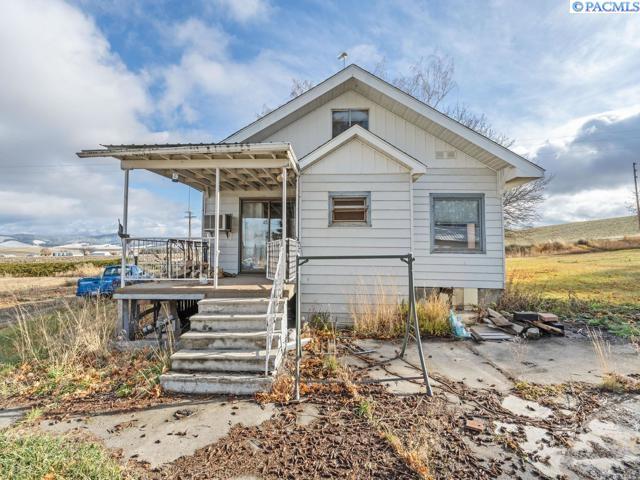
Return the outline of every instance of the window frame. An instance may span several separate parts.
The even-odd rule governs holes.
[[[361,191],[359,192],[328,192],[328,227],[372,227],[371,216],[371,191]],[[358,221],[333,221],[334,198],[348,198],[352,197],[362,197],[365,199],[366,209],[366,219],[364,222]]]
[[[485,203],[485,193],[430,193],[429,197],[430,205],[430,254],[458,254],[469,255],[486,254],[486,226]],[[450,250],[452,249],[444,250],[435,246],[435,204],[437,199],[470,199],[479,201],[479,217],[478,222],[481,230],[480,235],[480,248],[475,250],[464,249]]]
[[[336,137],[353,126],[351,118],[351,111],[357,111],[366,112],[367,118],[367,125],[366,130],[369,130],[370,122],[370,110],[367,108],[337,108],[335,109],[331,109],[331,132],[332,138]],[[340,133],[336,135],[333,134],[333,122],[334,124],[333,118],[334,112],[348,112],[348,125],[347,129]]]

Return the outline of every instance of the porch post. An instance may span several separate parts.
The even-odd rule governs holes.
[[[218,289],[218,281],[219,259],[219,227],[220,205],[220,168],[217,167],[215,170],[215,232],[214,255],[214,287]]]
[[[287,226],[287,213],[286,215],[287,210],[286,206],[287,196],[287,168],[283,166],[282,171],[282,236],[283,244],[286,250]]]
[[[129,185],[129,169],[124,169],[123,207],[122,230],[123,236],[121,239],[122,248],[121,259],[121,275],[120,284],[121,288],[126,286],[125,278],[126,270],[126,254],[127,240],[126,235],[128,231],[128,207]],[[119,324],[119,331],[115,333],[117,337],[122,332],[125,340],[132,340],[130,300],[118,300]]]
[[[125,287],[126,259],[126,236],[128,229],[128,207],[129,185],[129,169],[124,169],[124,187],[123,210],[123,217],[122,226],[123,234],[125,235],[122,239],[122,246],[121,269],[121,287]]]

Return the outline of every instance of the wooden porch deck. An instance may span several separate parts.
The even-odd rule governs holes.
[[[196,281],[168,280],[149,281],[131,285],[117,289],[113,296],[114,299],[131,300],[200,300],[206,298],[269,298],[273,282],[263,275],[241,274],[234,277],[225,277],[219,279],[218,289],[214,288],[212,281],[204,285]],[[289,299],[294,295],[295,284],[285,284],[284,295]]]

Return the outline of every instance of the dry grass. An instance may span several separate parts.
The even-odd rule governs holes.
[[[88,357],[105,357],[109,351],[109,342],[114,337],[116,313],[114,303],[98,301],[85,302],[80,308],[74,308],[68,304],[62,309],[48,315],[35,315],[26,313],[18,307],[17,326],[18,335],[14,339],[14,347],[22,362],[43,362],[59,368],[79,365]]]
[[[640,248],[640,236],[626,236],[619,239],[598,239],[594,240],[586,239],[581,239],[573,242],[569,242],[562,240],[550,240],[529,245],[506,245],[505,250],[507,256],[514,257],[541,256],[546,255],[569,254],[576,254],[600,252],[614,251]]]
[[[159,375],[167,370],[170,351],[153,348],[143,350],[122,352],[113,350],[111,344],[116,326],[116,311],[114,302],[99,300],[90,300],[75,306],[67,305],[59,310],[49,313],[21,313],[16,324],[2,330],[0,334],[0,399],[17,397],[21,401],[47,402],[40,405],[52,405],[56,402],[72,402],[96,397],[102,399],[109,395],[111,403],[117,399],[146,399],[160,397]]]
[[[417,302],[416,307],[420,329],[422,333],[432,336],[446,336],[451,333],[451,329],[449,321],[449,314],[451,306],[448,300],[434,292],[430,296],[425,299],[421,299]]]
[[[600,330],[588,328],[587,332],[593,346],[595,354],[602,372],[602,381],[600,385],[602,390],[615,393],[640,393],[640,382],[629,377],[616,373],[616,365],[612,362],[611,347],[609,342],[605,340]]]
[[[11,307],[21,303],[48,300],[65,296],[74,295],[76,282],[75,278],[42,277],[0,277],[0,308],[7,307]]]
[[[392,338],[401,335],[403,331],[403,319],[399,301],[400,297],[396,288],[392,286],[386,286],[382,284],[382,280],[377,278],[373,299],[369,293],[369,288],[359,284],[356,294],[350,299],[350,312],[354,325],[354,331],[358,336],[380,338]]]
[[[373,298],[369,295],[362,293],[355,296],[350,303],[350,311],[354,324],[354,331],[357,336],[375,338],[393,338],[403,334],[406,318],[409,312],[409,305],[405,300],[401,301],[397,291],[394,287],[384,286],[378,281],[375,290],[375,294]],[[451,306],[446,298],[434,292],[428,297],[416,301],[416,307],[420,329],[422,333],[431,336],[446,336],[450,334],[451,330],[448,318]]]

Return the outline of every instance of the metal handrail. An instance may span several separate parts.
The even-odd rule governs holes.
[[[125,269],[123,281],[185,280],[201,281],[210,277],[212,270],[209,259],[211,248],[211,238],[194,238],[130,237],[123,239],[123,264],[134,264],[142,269],[144,275],[128,275],[129,270]]]
[[[278,313],[278,304],[283,292],[285,279],[286,249],[286,243],[279,240],[280,246],[277,264],[274,279],[267,310],[266,321],[265,376],[269,376],[269,363],[275,323]],[[279,347],[282,350],[283,342],[281,341]]]
[[[291,282],[295,279],[296,273],[296,259],[300,249],[298,240],[293,238],[285,238],[285,264],[286,262],[285,278],[287,282]],[[279,239],[267,243],[266,278],[270,280],[275,280],[275,272],[277,265],[278,257],[283,240]]]

